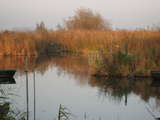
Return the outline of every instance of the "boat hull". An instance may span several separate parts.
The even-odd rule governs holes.
[[[12,77],[7,77],[5,78],[0,78],[0,84],[16,84],[16,82],[14,78]]]
[[[0,78],[9,77],[13,77],[16,71],[17,70],[0,70]]]
[[[160,80],[160,71],[150,71],[152,78],[156,80]]]

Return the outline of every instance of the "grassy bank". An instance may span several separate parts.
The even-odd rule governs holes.
[[[92,75],[96,75],[115,76],[130,76],[128,75],[143,76],[149,77],[151,76],[150,71],[160,71],[160,47],[156,44],[152,46],[154,47],[149,46],[144,49],[145,50],[141,49],[140,51],[133,53],[127,54],[123,53],[121,49],[120,48],[117,52],[109,54],[110,55],[102,54],[103,59],[101,60],[96,59],[90,63],[90,72]]]

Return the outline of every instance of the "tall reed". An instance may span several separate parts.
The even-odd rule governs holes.
[[[47,34],[43,35],[39,33],[33,32],[24,32],[8,31],[7,30],[0,33],[0,55],[39,55],[37,54],[47,50],[47,48],[50,43],[49,39],[48,38]]]
[[[97,51],[100,49],[104,51],[108,51],[109,50],[113,52],[115,52],[117,48],[117,47],[122,49],[123,52],[124,50],[124,44],[127,43],[128,45],[128,52],[131,53],[141,53],[147,49],[148,48],[149,49],[153,47],[156,48],[159,46],[160,40],[160,31],[152,30],[153,29],[147,30],[142,29],[134,30],[120,30],[118,29],[116,30],[101,31],[95,30],[90,31],[86,30],[69,30],[53,31],[49,31],[44,34],[45,33],[37,32],[25,32],[7,31],[7,30],[0,33],[0,55],[26,55],[24,54],[30,55],[37,54],[47,50],[52,44],[53,43],[57,43],[58,45],[58,49],[62,50],[63,51],[73,51],[86,53],[89,51]]]
[[[0,55],[37,55],[44,52],[48,52],[50,50],[50,46],[53,47],[53,42],[56,46],[55,50],[56,49],[63,51],[72,51],[77,52],[88,53],[88,51],[99,51],[106,54],[109,53],[109,54],[118,53],[119,49],[123,54],[125,51],[125,43],[127,43],[128,47],[128,53],[131,53],[132,55],[139,56],[135,58],[137,62],[134,62],[135,71],[140,75],[145,76],[143,75],[148,76],[150,70],[159,70],[160,68],[159,67],[160,63],[159,62],[160,54],[159,50],[160,50],[159,44],[160,46],[160,31],[158,30],[151,29],[123,30],[118,29],[116,30],[101,31],[95,30],[74,30],[46,31],[45,33],[33,31],[31,32],[25,32],[7,31],[3,31],[0,35]],[[122,66],[120,67],[127,70],[123,71],[125,76],[126,75],[130,73],[130,65],[127,67]],[[110,64],[113,65],[114,63]]]

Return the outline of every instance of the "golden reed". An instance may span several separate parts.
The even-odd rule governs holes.
[[[7,31],[7,30],[0,33],[0,55],[37,55],[42,52],[48,50],[49,46],[53,43],[57,43],[58,45],[58,49],[62,50],[63,51],[71,51],[87,53],[89,51],[100,51],[98,50],[108,51],[108,50],[113,52],[117,49],[115,48],[121,48],[124,52],[124,46],[126,42],[128,45],[128,52],[131,53],[140,53],[145,50],[154,47],[154,48],[158,48],[160,43],[160,31],[150,30],[138,29],[140,30],[120,30],[100,31],[94,30],[90,31],[84,30],[70,30],[54,31],[50,31],[45,34],[41,33],[31,32],[23,32]]]
[[[49,31],[45,33],[35,32],[25,32],[7,31],[7,30],[0,33],[0,55],[6,55],[4,56],[13,55],[37,55],[44,52],[49,51],[49,48],[56,46],[54,49],[59,49],[62,51],[72,51],[77,52],[88,53],[88,51],[100,51],[105,53],[108,52],[115,53],[121,49],[125,53],[125,43],[127,43],[128,53],[139,55],[134,63],[134,72],[140,76],[150,76],[150,70],[160,70],[160,64],[159,60],[160,56],[160,30],[149,29],[145,30],[146,29],[128,30],[120,30],[118,29],[116,30],[101,31],[95,30],[90,31],[86,30],[69,30],[53,31]],[[118,66],[118,62],[116,68],[117,69],[121,68],[121,73],[117,72],[116,74],[122,76],[126,76],[131,73],[131,65],[124,65]],[[106,68],[111,67],[106,64]],[[109,65],[115,66],[115,63]],[[57,43],[54,46],[53,43]],[[100,71],[102,70],[100,67]]]

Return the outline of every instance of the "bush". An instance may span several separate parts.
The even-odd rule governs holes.
[[[47,33],[47,31],[45,27],[45,25],[42,20],[41,23],[37,23],[36,26],[36,30],[34,31],[42,33]]]
[[[75,14],[72,18],[70,15],[68,20],[64,19],[64,28],[66,29],[70,29],[68,30],[72,29],[89,30],[110,30],[111,28],[111,24],[108,20],[104,19],[102,15],[96,12],[95,14],[91,9],[83,7],[79,7],[81,8],[77,9]]]

